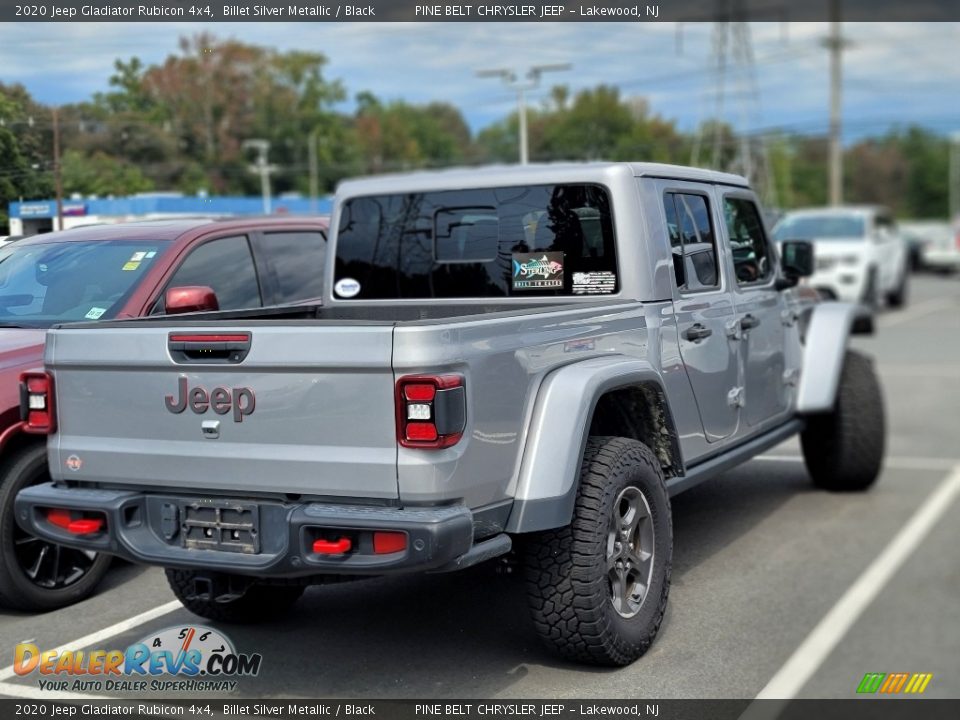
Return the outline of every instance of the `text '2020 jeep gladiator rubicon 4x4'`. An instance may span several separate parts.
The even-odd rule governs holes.
[[[534,623],[545,641],[567,658],[603,664],[626,664],[647,650],[662,620],[670,580],[672,545],[670,497],[800,432],[807,466],[816,485],[835,490],[865,489],[879,474],[884,443],[882,402],[870,361],[845,348],[857,311],[844,303],[818,305],[791,287],[813,268],[809,243],[785,243],[781,261],[770,244],[754,194],[741,177],[665,165],[604,163],[440,172],[349,181],[338,190],[331,227],[323,306],[184,316],[55,328],[48,335],[45,374],[27,377],[23,393],[27,421],[48,423],[52,483],[26,488],[17,497],[17,518],[29,531],[59,542],[164,567],[174,592],[189,609],[207,618],[240,620],[264,616],[297,599],[306,585],[334,577],[458,570],[517,548],[523,556]]]

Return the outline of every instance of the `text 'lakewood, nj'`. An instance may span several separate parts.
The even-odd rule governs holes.
[[[503,5],[491,4],[469,5],[415,5],[415,15],[422,18],[439,17],[510,18],[548,19],[574,16],[581,18],[603,19],[608,18],[651,18],[655,19],[659,17],[659,4],[619,7],[608,7],[600,5]]]

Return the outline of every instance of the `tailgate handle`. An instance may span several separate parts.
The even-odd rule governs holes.
[[[170,333],[168,337],[168,349],[173,360],[178,363],[199,363],[234,364],[242,362],[249,352],[251,345],[251,334],[247,332],[241,333]]]

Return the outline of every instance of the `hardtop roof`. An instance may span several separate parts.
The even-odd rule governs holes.
[[[651,177],[749,187],[748,181],[742,176],[710,170],[676,165],[642,162],[595,162],[567,163],[536,163],[523,166],[515,165],[497,165],[477,167],[460,167],[447,169],[382,175],[345,180],[337,187],[337,194],[343,196],[357,196],[381,194],[400,194],[413,191],[438,191],[488,187],[579,182],[599,182],[619,176]]]

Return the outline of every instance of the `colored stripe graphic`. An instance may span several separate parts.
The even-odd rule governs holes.
[[[866,673],[856,689],[856,693],[867,694],[882,693],[880,694],[923,694],[933,677],[933,673]]]

